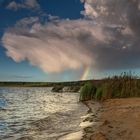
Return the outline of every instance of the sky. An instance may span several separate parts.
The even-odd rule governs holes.
[[[122,73],[131,71],[139,76],[140,74],[140,0],[63,0],[0,0],[0,81],[52,81],[71,81],[75,80],[98,79]]]

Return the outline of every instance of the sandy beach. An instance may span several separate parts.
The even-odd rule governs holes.
[[[91,110],[92,113],[88,113],[91,114],[91,115],[85,119],[92,122],[92,126],[90,126],[84,129],[85,134],[82,140],[140,140],[140,134],[139,136],[140,128],[140,98],[128,98],[126,99],[110,99],[105,101],[101,103],[100,107],[93,112],[92,111],[94,108],[94,102],[90,101],[91,102],[86,102]]]

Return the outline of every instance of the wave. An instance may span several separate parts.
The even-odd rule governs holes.
[[[51,113],[48,117],[32,122],[31,125],[33,127],[37,129],[35,130],[44,131],[42,130],[57,131],[55,130],[59,131],[57,130],[62,131],[68,129],[70,129],[70,125],[73,126],[71,125],[73,124],[69,124],[69,126],[66,125],[68,125],[67,123],[72,121],[73,117],[72,116],[72,112],[66,112],[68,113],[61,112],[57,112],[52,114]]]

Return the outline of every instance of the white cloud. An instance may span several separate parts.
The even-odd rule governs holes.
[[[39,9],[40,6],[39,5],[37,1],[35,0],[24,0],[21,2],[17,2],[13,1],[8,4],[6,8],[12,10],[17,10],[22,8],[33,9]]]
[[[90,4],[86,3],[84,5],[85,10],[81,12],[84,16],[87,16],[92,18],[95,17],[95,18],[98,17],[98,14],[95,10]]]
[[[25,4],[26,6],[31,8],[35,8],[39,7],[39,5],[37,1],[38,0],[25,0]]]
[[[10,3],[9,4],[7,7],[7,9],[12,9],[17,10],[21,5],[18,4],[14,1],[13,1]]]
[[[92,60],[91,53],[85,45],[86,44],[82,44],[81,39],[86,39],[86,38],[88,34],[92,36],[97,40],[103,41],[106,39],[105,38],[102,33],[101,29],[96,27],[96,29],[92,30],[90,28],[93,24],[83,20],[67,21],[68,20],[60,21],[57,23],[48,23],[44,25],[42,25],[38,22],[34,23],[32,26],[29,31],[27,28],[27,23],[27,18],[17,23],[16,27],[13,29],[9,29],[4,35],[2,39],[3,44],[7,50],[7,56],[11,57],[14,61],[18,62],[22,61],[26,59],[33,65],[38,66],[42,69],[47,72],[58,72],[63,71],[69,69],[79,69],[92,64],[95,60]],[[31,21],[35,21],[38,19],[34,18],[33,18],[28,19],[32,25],[32,23]],[[88,37],[87,40],[88,42]]]

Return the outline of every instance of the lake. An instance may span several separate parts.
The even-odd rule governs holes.
[[[79,97],[79,93],[55,93],[51,92],[51,88],[25,88],[1,87],[0,90],[0,139],[5,140],[55,140],[60,139],[67,135],[69,135],[73,133],[78,133],[82,131],[82,128],[79,126],[82,120],[81,117],[85,115],[88,109],[84,104],[78,102]]]

